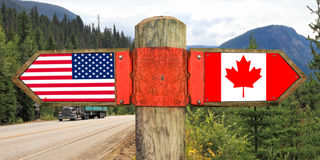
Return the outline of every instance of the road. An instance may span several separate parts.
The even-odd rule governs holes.
[[[64,122],[55,121],[35,122],[15,125],[1,126],[0,129],[0,160],[22,159],[31,160],[50,160],[89,159],[101,159],[108,155],[111,151],[113,149],[125,140],[130,134],[134,133],[135,127],[135,116],[109,116],[103,119],[96,119],[73,121],[62,121]]]

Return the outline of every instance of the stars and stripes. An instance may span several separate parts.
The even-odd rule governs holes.
[[[42,100],[47,102],[52,101],[59,102],[57,101],[70,102],[115,102],[114,59],[114,53],[74,53],[72,54],[41,54],[19,78]]]

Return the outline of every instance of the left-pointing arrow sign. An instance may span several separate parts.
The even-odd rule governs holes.
[[[71,105],[116,105],[116,78],[116,70],[117,60],[116,55],[121,54],[121,61],[125,61],[124,57],[128,59],[128,62],[131,62],[129,54],[129,49],[99,49],[97,50],[83,50],[61,51],[39,51],[31,58],[24,65],[13,78],[13,81],[35,101],[38,103],[51,103],[57,105],[62,105],[66,104]],[[119,65],[124,64],[119,61]],[[126,70],[130,73],[130,68]],[[125,101],[129,104],[129,99]],[[121,97],[122,100],[127,98]]]

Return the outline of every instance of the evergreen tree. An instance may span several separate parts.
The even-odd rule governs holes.
[[[52,34],[50,33],[49,37],[47,41],[47,46],[45,47],[49,50],[53,50],[57,49],[57,47],[55,41],[55,40]]]
[[[40,28],[41,27],[37,27],[34,32],[34,41],[35,41],[37,45],[37,49],[39,50],[43,50],[45,48],[44,44],[44,40],[43,33]]]
[[[258,150],[258,125],[257,120],[258,122],[258,116],[256,111],[257,107],[253,107],[254,109],[254,114],[250,116],[253,116],[252,121],[253,119],[254,133],[253,135],[254,139],[254,144],[255,152],[259,151]],[[257,49],[258,47],[257,43],[256,45],[256,40],[253,36],[253,32],[249,38],[249,47],[246,48],[249,49]]]
[[[23,11],[18,17],[18,34],[20,38],[19,40],[19,44],[22,44],[27,38],[27,37],[31,35],[32,30],[31,21],[29,17],[25,11]]]
[[[76,49],[79,48],[78,43],[78,41],[74,33],[72,33],[71,36],[71,43],[73,47],[72,49]]]
[[[317,19],[316,19],[315,23],[313,23],[309,24],[310,28],[317,34],[313,37],[308,36],[308,38],[310,42],[310,47],[312,52],[313,58],[311,62],[309,64],[310,69],[313,69],[316,76],[319,81],[320,79],[320,55],[319,51],[320,47],[320,22],[319,24],[320,18],[320,0],[316,0],[317,2],[318,10],[314,10],[309,7],[308,7],[312,13],[316,15]]]
[[[16,107],[17,103],[16,98],[16,92],[13,83],[11,82],[11,78],[16,70],[15,70],[17,66],[15,61],[14,54],[16,54],[15,47],[16,49],[15,43],[11,41],[7,43],[6,44],[6,39],[5,34],[1,26],[0,27],[0,78],[0,124],[10,124],[15,122],[16,120]]]
[[[38,27],[40,24],[39,13],[37,7],[38,6],[34,6],[31,10],[30,13],[30,17],[33,25],[33,29],[35,27]]]
[[[19,56],[17,57],[20,65],[24,64],[37,50],[37,45],[33,40],[31,21],[29,17],[26,13],[27,12],[22,12],[18,17],[18,35],[19,39],[18,44]],[[17,111],[18,111],[17,115],[23,119],[25,121],[29,121],[34,119],[34,109],[33,102],[24,92],[19,89],[17,89],[17,96],[18,104]]]

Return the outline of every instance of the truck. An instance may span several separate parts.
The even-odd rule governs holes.
[[[103,118],[106,116],[107,108],[106,106],[68,106],[64,106],[60,108],[62,109],[61,110],[58,115],[59,121],[63,121],[63,119],[77,120],[81,118],[82,119],[86,119],[98,117],[96,118]]]

